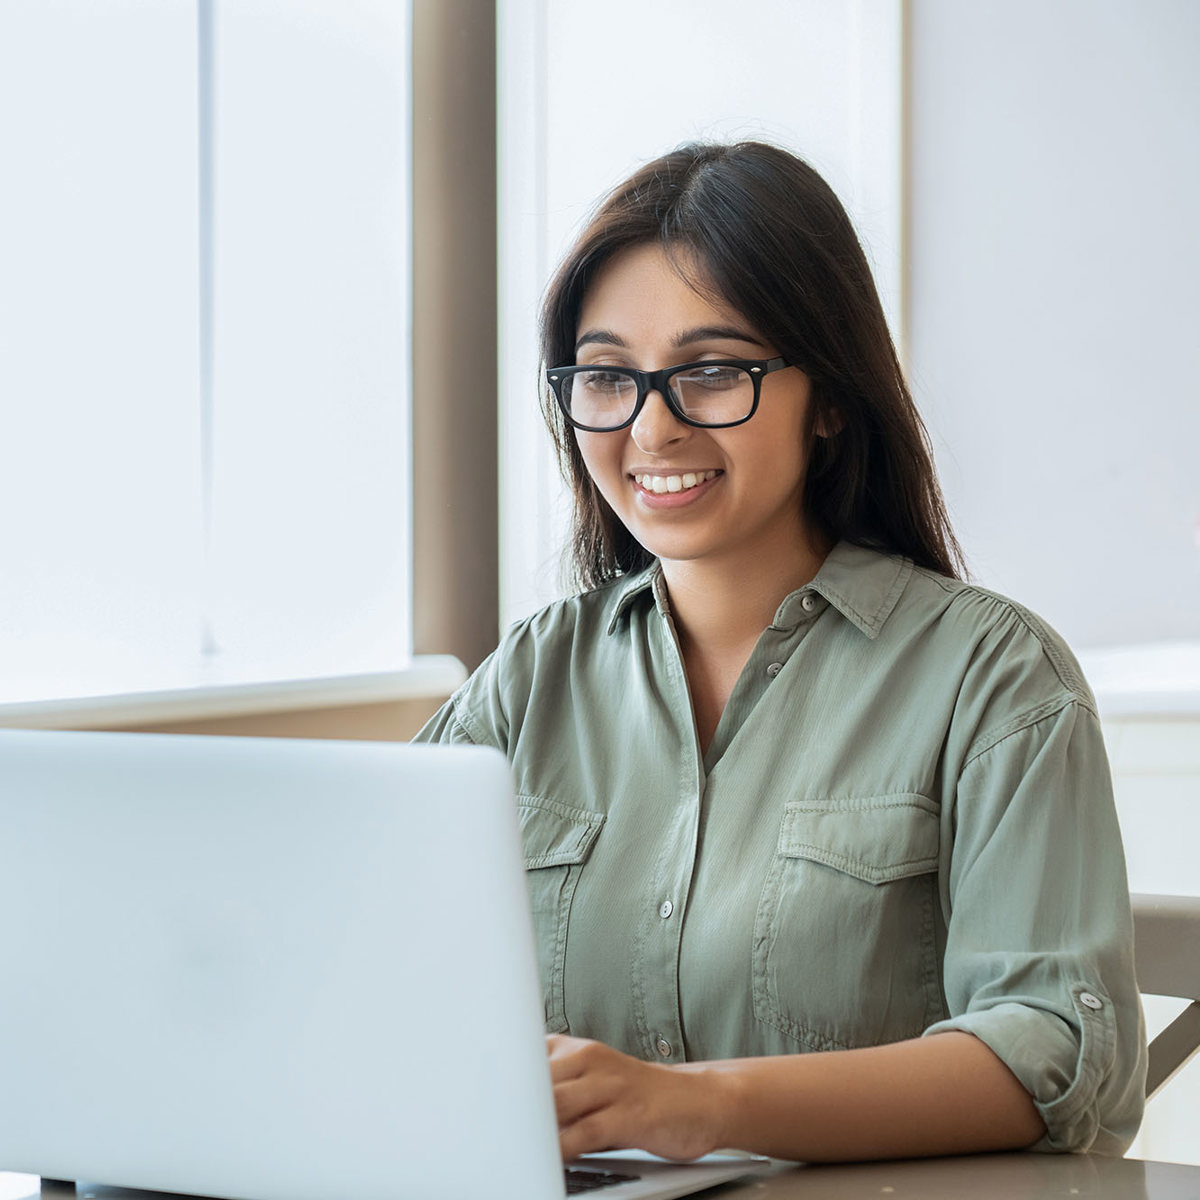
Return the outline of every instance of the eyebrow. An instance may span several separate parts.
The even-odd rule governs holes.
[[[698,342],[714,340],[732,340],[745,342],[755,345],[762,345],[761,340],[748,329],[731,326],[703,326],[681,331],[672,340],[672,345],[678,349]],[[580,336],[575,347],[576,352],[585,345],[590,344],[627,347],[626,341],[614,332],[604,329],[588,330]]]

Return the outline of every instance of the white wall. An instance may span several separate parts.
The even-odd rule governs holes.
[[[957,0],[911,0],[910,360],[917,397],[935,433],[940,471],[958,532],[979,580],[1034,607],[1078,646],[1200,637],[1200,220],[1200,6],[1191,0],[1010,0],[965,4]]]

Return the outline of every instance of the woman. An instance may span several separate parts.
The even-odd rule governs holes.
[[[866,262],[842,206],[812,169],[776,147],[686,146],[645,167],[606,200],[552,281],[544,307],[545,412],[575,498],[574,559],[582,592],[520,623],[419,736],[494,745],[508,754],[517,779],[563,1156],[619,1145],[687,1158],[723,1145],[804,1160],[905,1156],[1020,1147],[1121,1153],[1138,1127],[1145,1063],[1123,860],[1095,705],[1071,655],[1054,633],[1017,605],[964,583],[923,428],[905,386]]]

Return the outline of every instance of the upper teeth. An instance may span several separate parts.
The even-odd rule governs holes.
[[[692,488],[715,477],[719,473],[715,470],[707,470],[699,473],[685,473],[681,475],[635,475],[635,481],[645,489],[660,494],[668,492],[678,492]]]

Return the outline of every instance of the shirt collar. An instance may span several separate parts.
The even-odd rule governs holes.
[[[620,589],[606,632],[612,634],[620,621],[641,595],[648,592],[652,594],[656,606],[661,615],[670,616],[669,600],[659,561],[655,560],[652,564],[626,581]]]
[[[795,626],[803,618],[803,596],[815,591],[869,638],[875,639],[899,601],[913,569],[912,560],[841,541],[833,548],[810,584],[786,597],[777,611],[773,626],[786,628]]]
[[[772,624],[775,628],[792,628],[810,614],[803,606],[804,597],[815,591],[869,638],[875,639],[898,602],[912,572],[913,564],[909,559],[880,552],[843,541],[835,546],[810,584],[789,594],[779,606]],[[670,615],[669,600],[659,561],[629,579],[621,589],[606,630],[610,635],[638,598],[650,593],[661,616]]]

